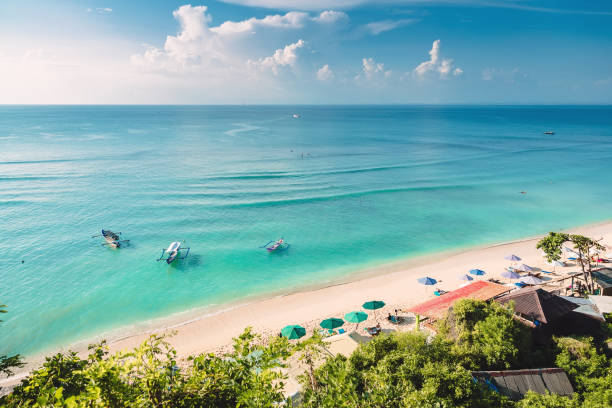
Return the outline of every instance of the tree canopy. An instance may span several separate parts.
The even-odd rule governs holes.
[[[153,336],[133,351],[110,354],[104,342],[91,347],[85,359],[72,352],[57,354],[47,358],[42,367],[32,373],[8,395],[0,398],[0,406],[7,407],[254,407],[358,407],[362,408],[427,407],[612,407],[612,368],[607,348],[589,338],[554,337],[550,350],[543,352],[532,343],[529,331],[512,317],[512,311],[504,306],[472,300],[460,300],[439,324],[437,335],[421,331],[382,334],[359,346],[349,357],[328,355],[324,349],[325,343],[317,336],[293,344],[283,338],[273,337],[264,342],[248,328],[234,341],[233,350],[225,355],[203,354],[189,358],[187,362],[179,362],[175,351],[163,337]],[[566,371],[576,391],[572,397],[528,393],[522,401],[514,402],[473,380],[471,371],[480,370],[559,366]],[[291,401],[283,395],[286,363],[294,352],[307,367],[301,378],[302,394],[300,401]]]

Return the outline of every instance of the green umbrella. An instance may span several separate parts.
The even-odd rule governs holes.
[[[298,339],[302,337],[306,334],[306,329],[298,325],[288,325],[281,330],[281,334],[282,336],[287,338],[288,339]]]
[[[371,301],[365,302],[362,306],[363,308],[369,310],[374,310],[379,309],[385,306],[385,302],[381,301],[379,301],[373,300],[375,301]],[[376,319],[376,314],[374,311],[375,317]]]
[[[356,311],[348,313],[345,316],[345,320],[352,323],[356,323],[356,331],[358,327],[360,322],[367,320],[368,316],[366,313],[359,311]]]
[[[345,322],[341,319],[337,318],[330,318],[322,321],[320,324],[321,327],[327,329],[334,329],[338,327],[341,327],[344,323]]]
[[[385,306],[385,302],[381,301],[375,301],[370,301],[366,302],[361,306],[365,309],[370,310],[374,310],[379,309]]]

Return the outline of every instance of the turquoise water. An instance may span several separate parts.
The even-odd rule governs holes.
[[[24,107],[4,106],[0,108],[0,254],[0,302],[10,306],[0,329],[0,354],[21,352],[27,356],[84,339],[99,333],[188,310],[324,283],[346,277],[364,267],[441,250],[513,239],[547,231],[612,218],[612,107],[228,107],[98,106]],[[185,240],[192,251],[186,260],[170,266],[155,262],[163,247],[175,240]],[[122,232],[133,245],[116,251],[100,245],[100,238],[89,238],[103,227]],[[281,236],[292,245],[284,253],[270,254],[257,247]],[[542,133],[550,128],[557,132],[551,137]]]

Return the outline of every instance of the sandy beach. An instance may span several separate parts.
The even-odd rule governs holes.
[[[300,324],[311,331],[322,320],[329,317],[343,317],[345,313],[361,309],[361,305],[367,300],[383,300],[387,305],[376,312],[381,317],[398,308],[406,308],[433,297],[434,287],[420,285],[415,280],[428,275],[438,280],[436,287],[446,290],[452,290],[464,283],[459,277],[475,267],[486,271],[487,275],[475,278],[500,278],[500,274],[510,263],[503,258],[511,253],[520,256],[525,264],[546,270],[552,270],[552,266],[548,266],[536,246],[539,236],[523,240],[472,249],[449,255],[432,255],[424,259],[413,260],[413,265],[404,267],[399,266],[384,268],[382,273],[346,283],[262,300],[190,322],[172,329],[176,333],[168,339],[182,357],[204,352],[220,350],[229,345],[232,338],[240,334],[245,327],[252,326],[256,332],[265,335],[275,335],[287,324]],[[604,223],[576,228],[570,230],[596,239],[603,238],[603,243],[612,244],[612,220]],[[141,334],[111,343],[111,349],[115,351],[129,349],[142,342],[149,335]],[[564,268],[556,268],[557,276],[579,270],[579,266],[570,265]],[[156,332],[166,332],[168,328],[161,328]],[[361,327],[371,322],[367,320]],[[409,260],[405,265],[411,265]]]
[[[255,332],[264,336],[277,335],[281,328],[289,324],[299,324],[307,328],[307,334],[317,329],[320,320],[330,317],[342,317],[350,311],[361,310],[361,305],[367,300],[383,300],[387,305],[376,312],[379,317],[392,313],[396,309],[404,309],[433,297],[434,287],[452,291],[466,282],[458,278],[475,267],[486,271],[486,275],[475,279],[500,278],[500,273],[511,263],[504,258],[508,255],[515,254],[522,258],[522,262],[533,267],[551,271],[553,266],[547,265],[536,245],[539,236],[527,239],[475,248],[456,253],[433,255],[382,267],[375,271],[356,273],[357,280],[332,286],[263,299],[181,324],[161,327],[152,332],[173,334],[167,339],[176,349],[180,358],[204,352],[222,352],[231,348],[231,339],[241,333],[245,327],[252,326]],[[603,223],[571,229],[570,232],[578,233],[597,239],[608,245],[612,243],[612,220]],[[130,349],[138,345],[150,335],[150,331],[110,342],[111,352]],[[579,266],[570,263],[567,267],[557,267],[553,278],[579,270]],[[439,281],[436,286],[424,286],[417,283],[417,279],[426,276],[432,277]],[[374,315],[370,312],[370,318],[361,327],[374,322]],[[353,330],[354,324],[344,324],[348,330]],[[4,379],[4,385],[10,384],[12,379]],[[14,377],[12,381],[23,376],[24,372]],[[398,329],[385,324],[383,328]],[[378,273],[373,276],[367,273]]]

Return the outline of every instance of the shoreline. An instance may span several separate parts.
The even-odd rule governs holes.
[[[167,339],[177,350],[179,359],[198,353],[224,351],[231,342],[232,337],[239,335],[245,327],[252,326],[255,332],[265,335],[272,335],[288,324],[300,324],[311,328],[322,319],[359,309],[362,302],[374,299],[384,300],[388,305],[380,311],[380,315],[397,307],[409,307],[433,296],[433,287],[417,285],[416,278],[429,275],[439,280],[438,286],[446,290],[455,289],[462,282],[455,278],[475,266],[488,272],[487,279],[499,274],[507,263],[498,253],[502,250],[519,255],[527,265],[547,268],[534,243],[543,235],[539,235],[503,242],[486,244],[429,253],[365,268],[329,281],[323,286],[313,284],[241,299],[220,305],[197,308],[165,317],[152,319],[130,326],[133,330],[123,327],[104,332],[96,336],[29,357],[27,366],[17,371],[14,376],[0,380],[0,385],[14,384],[43,362],[44,356],[73,349],[82,355],[87,352],[87,345],[106,338],[111,353],[135,347],[152,334],[177,333]],[[563,230],[577,232],[612,243],[612,219]],[[112,336],[121,332],[124,336]],[[576,267],[562,268],[567,271]]]

